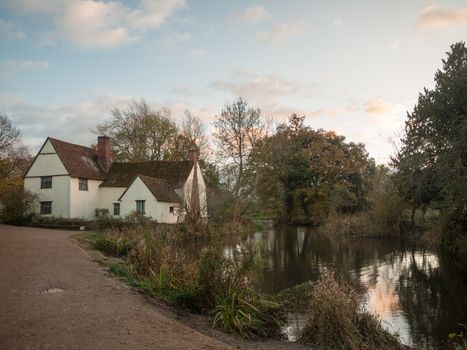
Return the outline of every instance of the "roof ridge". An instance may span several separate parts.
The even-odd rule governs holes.
[[[121,161],[114,161],[113,164],[124,164],[141,163],[148,163],[163,162],[167,163],[171,162],[175,163],[176,162],[193,162],[190,160],[138,160],[134,161],[127,161],[129,162]]]
[[[51,137],[47,137],[49,140],[56,141],[73,146],[75,146],[85,148],[89,150],[96,151],[96,150],[90,147],[77,144],[76,144],[69,142],[58,139]]]
[[[145,178],[153,180],[157,180],[160,181],[165,182],[170,185],[168,181],[165,179],[149,176],[141,174],[137,174],[136,177]]]

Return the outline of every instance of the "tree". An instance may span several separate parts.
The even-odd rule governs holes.
[[[178,130],[175,124],[170,117],[170,111],[166,109],[155,111],[142,99],[139,101],[133,101],[130,105],[127,110],[121,110],[117,108],[112,111],[112,116],[111,120],[97,127],[97,131],[102,134],[106,134],[112,138],[112,147],[117,159],[125,161],[158,160],[169,158],[177,135]]]
[[[22,178],[31,161],[31,157],[28,152],[27,148],[22,145],[21,134],[6,115],[0,113],[0,205],[1,209],[0,221],[5,223],[20,224],[26,224],[32,216],[30,209],[32,201],[34,198],[31,194],[24,192],[22,187],[23,183]]]
[[[230,173],[235,202],[235,216],[239,215],[238,208],[242,189],[244,186],[244,172],[251,153],[254,147],[264,134],[264,130],[261,120],[261,110],[249,107],[247,101],[242,98],[239,98],[232,103],[226,105],[214,123],[215,129],[214,135],[216,144],[218,148],[218,155],[226,164],[226,168]]]
[[[441,209],[444,217],[443,244],[448,251],[457,256],[463,255],[467,259],[467,217],[466,210],[467,186],[467,48],[464,42],[460,42],[451,46],[451,50],[443,61],[443,68],[435,73],[435,86],[432,90],[426,89],[420,94],[413,112],[408,114],[405,126],[405,135],[402,139],[402,147],[399,153],[393,157],[393,163],[397,170],[397,182],[405,196],[415,207],[435,206]]]
[[[205,126],[201,119],[194,115],[189,110],[185,110],[185,114],[182,123],[181,129],[176,137],[168,158],[175,160],[185,159],[189,153],[194,147],[197,150],[199,159],[205,161],[209,156],[210,152],[208,138],[206,134]]]
[[[294,114],[289,117],[289,122],[278,126],[275,134],[263,138],[257,145],[252,154],[249,169],[257,179],[256,184],[256,194],[263,208],[272,211],[273,215],[289,220],[294,220],[320,223],[330,209],[345,211],[356,210],[363,207],[368,185],[367,173],[371,173],[371,169],[374,165],[363,145],[345,142],[345,138],[334,133],[321,130],[314,130],[304,125],[305,117]]]
[[[1,183],[0,186],[5,185],[6,182],[16,178],[21,178],[30,161],[30,156],[26,147],[23,146],[21,140],[21,132],[15,127],[7,116],[3,114],[0,114],[0,179]]]

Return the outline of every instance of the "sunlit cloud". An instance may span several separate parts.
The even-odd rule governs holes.
[[[276,43],[282,41],[291,37],[301,36],[305,31],[307,25],[305,21],[298,21],[293,23],[280,23],[272,27],[268,30],[264,32],[259,33],[257,37],[263,42],[272,43]]]
[[[455,9],[451,9],[445,10],[441,9],[436,5],[429,5],[422,10],[419,16],[418,23],[419,27],[423,29],[433,28],[448,27],[462,25],[467,25],[467,8]]]
[[[257,22],[266,19],[270,15],[268,10],[261,6],[258,5],[256,6],[249,7],[240,12],[235,15],[235,19],[238,21],[243,22]]]
[[[46,1],[28,0],[11,1],[1,4],[24,15],[32,14],[50,16],[55,27],[55,37],[71,41],[74,45],[85,48],[111,48],[129,44],[139,40],[146,31],[159,27],[166,22],[175,12],[187,7],[185,0],[141,0],[136,7],[132,8],[119,1],[77,0],[50,0]]]
[[[383,114],[394,113],[400,111],[402,107],[400,105],[392,104],[387,102],[383,99],[384,98],[378,97],[364,103],[364,108],[365,112],[371,115],[378,115]]]
[[[292,95],[299,96],[308,92],[307,87],[295,81],[286,79],[276,74],[267,74],[261,75],[246,71],[237,71],[228,79],[220,79],[212,83],[211,86],[216,89],[226,91],[237,97],[240,96],[247,98],[256,104],[261,105],[267,105],[281,98]]]

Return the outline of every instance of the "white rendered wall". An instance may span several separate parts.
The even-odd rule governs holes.
[[[47,142],[37,156],[34,162],[25,177],[42,176],[64,175],[68,175],[68,172],[61,161],[51,145],[50,141]]]
[[[136,211],[136,200],[145,200],[145,215],[153,220],[163,223],[177,223],[177,210],[174,210],[174,213],[170,213],[169,210],[170,206],[176,207],[178,203],[170,203],[158,202],[140,178],[138,177],[132,184],[124,195],[121,200],[121,215],[123,216],[128,215]]]
[[[32,192],[38,197],[34,204],[34,212],[38,214],[40,213],[40,201],[52,201],[52,214],[48,215],[40,215],[43,216],[51,216],[69,218],[70,216],[70,176],[52,176],[52,188],[48,189],[41,189],[41,177],[24,178],[24,184],[25,190]]]
[[[116,203],[125,190],[127,188],[123,187],[100,187],[99,190],[99,202],[98,207],[108,209],[111,216],[113,216],[113,203]],[[122,216],[123,212],[121,210],[121,215],[119,216]]]
[[[34,204],[34,212],[39,214],[40,210],[40,201],[52,201],[52,214],[43,216],[53,216],[66,218],[70,217],[70,178],[67,171],[55,151],[50,141],[47,141],[36,158],[25,177],[24,182],[24,186],[25,190],[32,192],[38,197]],[[52,176],[52,188],[48,189],[41,189],[41,176]]]
[[[88,191],[79,191],[79,178],[70,178],[70,217],[75,218],[82,218],[91,220],[95,219],[95,209],[99,207],[99,186],[103,181],[97,180],[92,180],[88,179]]]

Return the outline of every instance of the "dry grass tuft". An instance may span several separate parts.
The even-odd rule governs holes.
[[[364,349],[403,349],[404,347],[396,336],[385,330],[377,318],[362,309],[359,295],[346,283],[336,278],[333,273],[326,273],[311,293],[310,308],[305,326],[300,333],[299,340],[304,343],[320,349],[347,349],[351,350]]]

